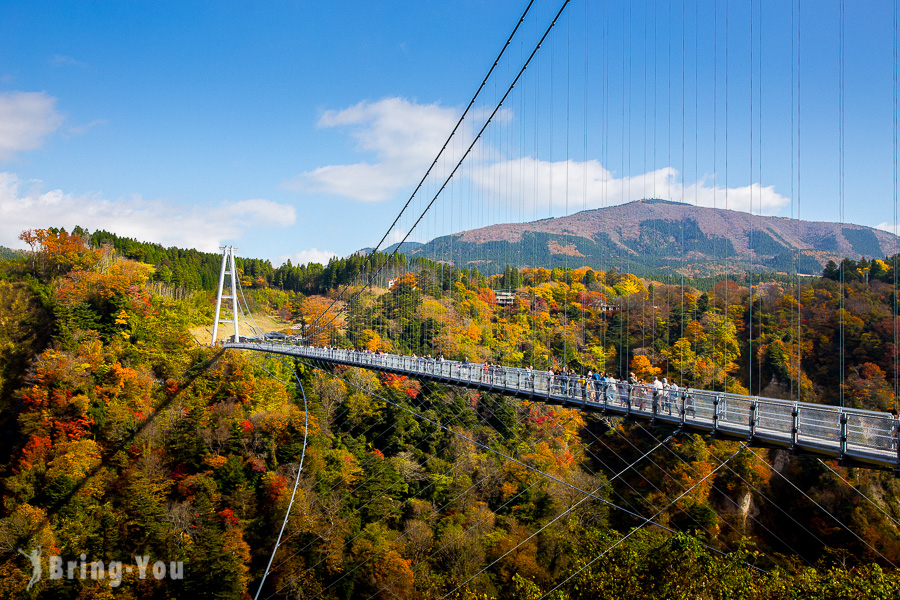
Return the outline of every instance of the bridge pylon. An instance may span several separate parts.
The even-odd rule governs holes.
[[[240,341],[238,318],[239,317],[237,296],[238,292],[236,268],[234,254],[236,249],[232,245],[219,248],[223,251],[223,256],[219,279],[211,345],[216,345],[217,341],[218,327],[220,323],[233,323],[233,340],[236,344]],[[221,319],[222,300],[230,301],[232,314],[231,319]],[[227,276],[229,288],[227,295],[225,289]]]

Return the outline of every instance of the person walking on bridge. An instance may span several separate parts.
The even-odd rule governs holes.
[[[621,395],[623,407],[626,403],[633,402],[638,392],[637,387],[638,381],[633,371],[631,372],[627,380],[627,386],[625,389],[626,393]]]
[[[672,415],[672,409],[674,405],[677,410],[677,403],[679,388],[676,382],[673,381],[669,387],[668,394],[668,403],[667,401],[668,414]]]
[[[664,388],[663,384],[655,375],[652,384],[653,391],[652,392],[652,398],[653,406],[658,407],[659,405],[658,403],[660,398],[663,394]]]

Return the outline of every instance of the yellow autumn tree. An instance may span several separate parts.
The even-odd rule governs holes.
[[[657,367],[654,367],[646,355],[637,355],[630,361],[630,368],[631,370],[639,380],[650,381],[655,376],[660,375],[661,369]]]

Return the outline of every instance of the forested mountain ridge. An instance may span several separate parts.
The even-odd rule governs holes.
[[[22,251],[8,248],[0,246],[0,260],[5,260],[15,258],[22,255]]]
[[[571,575],[575,577],[552,598],[703,598],[896,597],[899,591],[898,485],[890,473],[848,469],[761,450],[737,452],[739,445],[685,434],[657,446],[671,431],[585,415],[569,410],[354,369],[321,370],[297,364],[306,399],[292,384],[291,364],[196,346],[188,328],[211,322],[214,297],[208,292],[170,294],[154,280],[155,268],[66,233],[45,231],[26,257],[0,264],[0,414],[4,420],[0,541],[0,596],[30,598],[244,598],[254,593],[274,543],[308,435],[296,504],[263,596],[307,598],[538,598]],[[890,287],[878,278],[853,278],[844,312],[839,312],[837,282],[822,278],[796,291],[773,284],[748,289],[729,282],[705,294],[609,271],[508,269],[504,286],[518,289],[513,307],[498,307],[487,277],[469,270],[437,272],[427,265],[402,276],[391,289],[374,289],[359,297],[371,311],[339,322],[330,342],[485,360],[560,366],[639,369],[642,376],[658,372],[690,382],[721,382],[731,389],[756,385],[741,365],[759,352],[765,383],[789,395],[791,382],[812,399],[811,379],[834,368],[836,316],[841,315],[854,349],[846,358],[859,377],[845,381],[847,398],[871,408],[892,403]],[[114,588],[107,579],[50,579],[46,562],[43,579],[28,593],[30,562],[17,551],[38,548],[68,560],[121,560],[134,568],[136,555],[184,563],[184,579],[139,579],[136,569]],[[309,317],[329,299],[254,285],[248,290],[255,309]],[[792,361],[791,315],[802,311],[803,364]],[[656,522],[681,534],[648,527],[624,536],[660,510]],[[527,467],[596,494],[592,499]],[[601,310],[600,298],[621,303],[613,315]],[[759,346],[743,342],[750,327]],[[858,264],[843,263],[847,273],[858,273]],[[878,277],[893,277],[882,262]]]
[[[276,267],[269,260],[237,256],[244,287],[270,287],[308,294],[319,294],[354,281],[358,273],[372,273],[382,269],[381,285],[404,271],[411,260],[451,263],[458,269],[476,268],[486,275],[501,274],[505,268],[575,268],[587,266],[594,270],[628,272],[644,278],[664,280],[683,275],[689,278],[740,278],[747,273],[788,274],[819,275],[829,261],[840,262],[843,257],[878,259],[900,253],[900,238],[884,231],[856,225],[801,221],[658,200],[643,200],[617,206],[585,211],[565,217],[546,219],[530,223],[497,225],[441,237],[424,244],[411,243],[389,246],[371,259],[368,248],[345,258],[333,258],[325,265],[313,263],[295,266],[289,261]],[[215,290],[222,255],[140,241],[100,230],[90,233],[77,227],[74,234],[87,236],[94,247],[108,245],[127,258],[153,265],[152,280],[187,289]],[[3,258],[14,258],[20,251],[0,249]]]
[[[334,258],[326,265],[312,263],[294,266],[290,260],[275,268],[269,260],[236,256],[236,265],[241,271],[242,286],[247,287],[264,288],[270,287],[308,294],[320,294],[350,282],[365,268],[374,271],[386,264],[390,273],[396,266],[405,264],[407,258],[401,254],[393,257],[381,255],[371,258],[356,255],[345,258]],[[214,291],[217,287],[222,255],[195,250],[172,247],[166,248],[159,244],[122,237],[110,232],[99,230],[89,235],[86,231],[76,228],[75,234],[87,236],[90,244],[96,247],[109,246],[127,258],[152,265],[154,269],[152,280],[194,290]]]
[[[806,221],[777,217],[754,215],[745,212],[696,206],[681,202],[648,199],[526,223],[500,224],[440,237],[423,244],[407,242],[401,250],[408,255],[451,261],[460,268],[475,264],[485,273],[498,273],[507,264],[520,268],[527,267],[588,266],[596,270],[606,270],[612,267],[650,278],[676,273],[696,277],[746,272],[773,272],[819,274],[829,259],[838,262],[843,258],[882,258],[900,252],[900,238],[882,230],[857,225]]]

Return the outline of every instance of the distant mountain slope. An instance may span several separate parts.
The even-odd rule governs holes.
[[[501,272],[506,263],[520,267],[590,266],[596,269],[625,269],[642,276],[670,272],[701,276],[740,271],[793,272],[800,249],[799,268],[801,273],[818,274],[829,259],[889,256],[900,252],[900,238],[890,233],[860,225],[802,221],[780,217],[759,216],[737,211],[702,207],[651,198],[611,207],[584,211],[568,216],[518,224],[500,224],[437,238],[425,244],[404,244],[403,250],[407,255],[449,260],[461,267],[475,265],[483,272]]]
[[[11,249],[0,245],[0,260],[6,260],[23,256],[23,251],[19,250]]]

